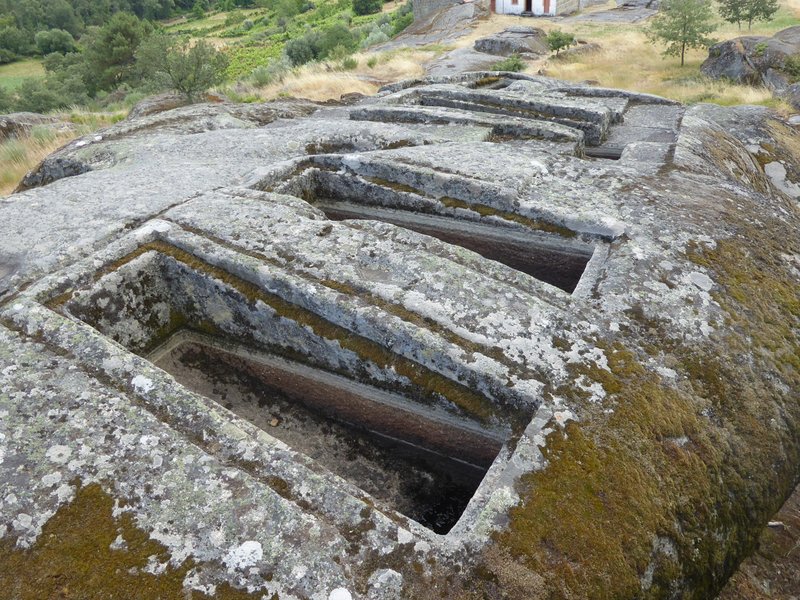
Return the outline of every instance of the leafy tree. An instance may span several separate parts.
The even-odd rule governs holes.
[[[75,51],[75,41],[71,34],[67,31],[59,29],[54,29],[49,31],[40,31],[35,36],[35,41],[38,51],[43,55],[54,53],[64,54]]]
[[[743,20],[747,21],[748,25],[748,30],[750,30],[754,21],[770,21],[779,8],[778,0],[746,0],[745,5],[745,9],[743,15]]]
[[[382,10],[383,0],[353,0],[353,9],[356,15],[365,15],[378,13]]]
[[[8,26],[0,29],[0,48],[17,55],[28,55],[34,53],[33,38],[29,33],[14,26]]]
[[[546,38],[547,43],[550,50],[555,52],[557,57],[560,51],[560,50],[568,47],[575,43],[575,35],[556,29],[551,31]]]
[[[195,2],[192,8],[192,14],[193,18],[198,19],[203,19],[205,16],[205,12],[204,8],[203,3],[199,1]]]
[[[78,36],[84,27],[71,5],[67,0],[42,0],[42,5],[45,19],[42,25],[46,25],[46,29],[59,29],[67,31],[73,36]]]
[[[680,56],[682,67],[685,62],[685,52],[687,48],[696,48],[707,47],[715,41],[707,35],[715,30],[716,26],[713,22],[714,17],[710,0],[663,0],[660,7],[660,12],[653,20],[647,32],[651,43],[661,42],[666,44],[664,56]]]
[[[225,71],[229,63],[227,55],[217,50],[210,44],[202,40],[191,45],[188,41],[178,42],[164,34],[154,34],[143,43],[137,53],[137,67],[145,78],[176,90],[184,95],[191,101],[196,100],[199,94],[224,81]]]
[[[726,21],[730,23],[736,23],[741,31],[741,24],[744,19],[745,7],[748,0],[718,0],[719,4],[718,10],[721,17]]]
[[[152,27],[149,23],[141,21],[134,15],[126,13],[116,13],[107,24],[95,31],[91,32],[83,54],[86,67],[86,84],[91,96],[99,90],[109,90],[135,79],[135,53],[140,44],[152,31]]]

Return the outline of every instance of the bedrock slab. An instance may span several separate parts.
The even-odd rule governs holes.
[[[754,551],[761,529],[797,485],[800,468],[800,209],[793,191],[800,183],[797,133],[778,116],[761,107],[684,107],[657,97],[515,74],[492,72],[400,83],[352,107],[289,101],[258,106],[194,105],[133,119],[72,143],[42,163],[24,190],[0,202],[0,584],[22,598],[74,593],[79,597],[192,597],[292,599],[505,598],[709,598],[717,594],[740,562]]]

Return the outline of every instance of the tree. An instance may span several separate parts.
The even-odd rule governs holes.
[[[353,0],[353,10],[356,15],[365,15],[378,13],[382,10],[383,4],[383,0]]]
[[[49,54],[56,52],[62,54],[64,54],[75,51],[75,41],[71,34],[67,31],[59,29],[54,29],[49,31],[40,31],[35,36],[35,42],[38,50],[43,56]]]
[[[561,49],[566,48],[575,43],[575,38],[573,34],[564,32],[557,29],[551,31],[546,38],[547,43],[550,50],[555,52],[557,57]]]
[[[159,33],[151,36],[142,44],[137,53],[137,67],[143,77],[163,86],[174,89],[183,94],[191,101],[195,101],[199,94],[224,81],[225,71],[229,63],[227,55],[217,50],[213,46],[202,40],[192,44],[187,41],[177,41],[164,34]]]
[[[748,24],[748,30],[751,29],[753,21],[770,21],[779,8],[778,0],[746,0],[744,15],[744,19]]]
[[[748,29],[751,28],[753,21],[768,21],[772,19],[779,6],[778,0],[719,0],[719,12],[721,17],[726,21],[732,23],[736,23],[740,30],[742,22],[748,22]]]
[[[26,55],[34,52],[33,41],[33,36],[26,31],[13,26],[9,26],[0,29],[0,48],[17,55]]]
[[[127,13],[117,13],[103,27],[91,32],[83,54],[86,66],[87,86],[91,96],[98,91],[114,89],[121,84],[129,82],[134,78],[135,54],[140,44],[152,31],[152,27],[149,23],[141,21],[134,15]]]
[[[647,32],[651,43],[661,42],[666,44],[664,56],[680,56],[682,67],[685,63],[685,52],[687,48],[696,48],[707,47],[715,42],[707,35],[715,30],[716,26],[713,22],[714,17],[710,0],[662,0],[659,13],[653,20]]]
[[[745,10],[745,6],[748,0],[719,0],[719,14],[724,20],[730,23],[736,23],[741,31],[741,22],[745,20],[744,16]]]
[[[192,17],[199,20],[205,18],[205,12],[203,4],[199,1],[195,2],[192,8]]]

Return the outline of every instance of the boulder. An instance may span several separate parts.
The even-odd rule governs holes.
[[[36,113],[24,112],[0,115],[0,142],[10,137],[17,137],[29,133],[32,128],[36,126],[51,126],[60,129],[69,129],[73,126],[69,123],[65,123],[56,118]]]
[[[786,89],[791,83],[791,77],[784,71],[786,59],[790,56],[800,53],[800,25],[777,32],[773,37],[759,36],[744,36],[716,44],[709,49],[709,57],[701,67],[701,72],[706,76],[717,79],[724,78],[739,83],[751,85],[764,85],[773,91]]]
[[[136,104],[131,110],[128,116],[128,120],[134,120],[146,116],[170,110],[187,105],[188,101],[184,95],[174,92],[168,92],[145,98]]]
[[[534,54],[545,54],[549,51],[546,39],[546,34],[542,29],[523,26],[515,26],[498,33],[476,40],[474,44],[475,50],[484,53],[502,56],[527,53]]]

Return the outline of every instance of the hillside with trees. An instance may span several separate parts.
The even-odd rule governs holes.
[[[12,91],[0,89],[0,112],[11,110],[45,112],[67,106],[88,104],[111,94],[137,97],[164,89],[176,89],[191,97],[212,85],[254,77],[262,84],[308,62],[326,60],[345,61],[353,52],[386,41],[404,29],[413,19],[409,4],[384,13],[381,0],[319,0],[316,4],[306,0],[220,0],[211,6],[204,0],[0,0],[0,65],[34,57],[42,63],[46,77],[26,79]]]

